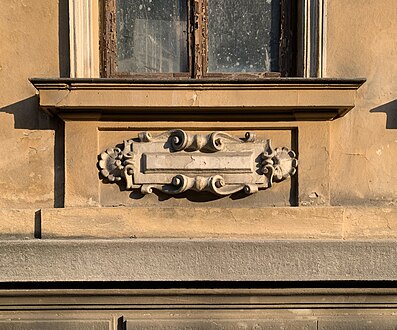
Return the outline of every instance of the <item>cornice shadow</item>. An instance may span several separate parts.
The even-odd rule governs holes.
[[[0,113],[6,113],[14,115],[14,129],[40,130],[55,130],[57,126],[57,121],[55,118],[51,118],[45,113],[39,109],[39,101],[38,94],[30,97],[8,105],[0,109]]]
[[[370,113],[385,113],[387,117],[386,124],[386,129],[397,129],[397,100],[396,100],[389,102],[370,110]]]
[[[62,120],[57,117],[52,118],[39,109],[39,100],[37,95],[35,95],[4,107],[0,109],[0,113],[5,113],[13,115],[14,119],[14,129],[37,130],[51,130],[55,131],[54,148],[54,207],[64,207],[64,182],[65,178],[64,159],[64,124]]]

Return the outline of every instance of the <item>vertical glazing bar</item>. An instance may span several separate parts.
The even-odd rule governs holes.
[[[194,0],[193,11],[194,9],[194,26],[193,24],[194,32],[194,53],[195,57],[194,66],[194,78],[198,78],[202,77],[202,69],[201,46],[201,32],[200,34],[202,18],[201,15],[201,0]]]
[[[195,74],[194,66],[195,62],[194,57],[194,49],[195,45],[194,38],[194,24],[195,20],[194,11],[194,7],[193,0],[186,0],[187,4],[187,33],[188,55],[188,67],[190,74],[190,75],[193,79]]]
[[[327,0],[319,0],[319,22],[318,27],[319,27],[318,50],[318,61],[317,76],[320,77],[325,77],[326,75],[326,23],[327,15],[326,8]]]
[[[111,77],[116,71],[116,0],[103,0],[103,31],[101,41],[102,47],[102,76],[107,77]]]
[[[293,20],[292,6],[293,0],[280,0],[280,33],[279,56],[279,63],[281,75],[287,77],[293,75],[292,71],[294,59],[293,56],[293,28],[292,24]]]
[[[325,76],[325,44],[326,38],[325,34],[326,20],[326,13],[325,8],[326,4],[326,0],[302,0],[302,16],[301,14],[303,34],[302,40],[303,76],[306,77],[321,77]]]

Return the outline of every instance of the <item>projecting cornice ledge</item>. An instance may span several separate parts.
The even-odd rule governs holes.
[[[53,115],[57,115],[66,120],[182,120],[224,120],[227,113],[227,120],[262,121],[333,120],[343,116],[355,106],[355,98],[357,90],[365,81],[365,79],[279,78],[270,78],[254,80],[217,80],[211,79],[191,80],[144,80],[122,79],[103,79],[35,78],[30,80],[39,92],[41,108]]]

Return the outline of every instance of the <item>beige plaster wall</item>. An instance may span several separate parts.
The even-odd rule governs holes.
[[[369,80],[359,91],[356,108],[345,117],[331,123],[331,142],[330,146],[331,164],[331,204],[380,203],[393,204],[397,199],[397,188],[395,167],[397,156],[397,42],[397,2],[393,0],[376,0],[357,1],[329,0],[328,4],[327,35],[327,62],[326,71],[328,77],[365,77]],[[67,37],[61,31],[68,27],[63,14],[68,1],[42,0],[29,0],[7,1],[3,0],[0,15],[0,37],[2,41],[0,47],[0,152],[2,156],[0,163],[0,208],[37,208],[54,206],[54,197],[61,192],[54,188],[57,165],[55,152],[60,152],[55,145],[55,132],[59,124],[57,120],[51,120],[38,110],[35,90],[28,80],[29,77],[59,77],[67,74]],[[313,123],[314,133],[317,126]]]
[[[397,54],[397,2],[393,0],[366,0],[360,1],[328,0],[327,68],[327,77],[366,77],[367,81],[359,90],[356,107],[345,117],[331,123],[331,203],[336,205],[354,203],[395,205],[397,198]]]
[[[22,0],[14,1],[2,0],[0,15],[0,130],[0,208],[29,208],[50,207],[54,205],[54,141],[56,122],[51,120],[38,109],[38,100],[35,89],[28,80],[29,77],[37,77],[60,76],[59,58],[58,1],[52,0]]]

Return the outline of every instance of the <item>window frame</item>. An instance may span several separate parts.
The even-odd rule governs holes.
[[[100,68],[103,64],[103,44],[102,35],[103,28],[100,23],[103,22],[103,0],[69,0],[70,75],[71,78],[92,78],[107,77],[102,73]],[[298,5],[297,26],[296,40],[297,44],[296,67],[296,77],[326,77],[327,39],[327,0],[297,0]]]
[[[188,72],[156,73],[117,72],[117,68],[116,5],[116,0],[102,0],[101,20],[102,24],[101,43],[101,76],[108,78],[155,78],[175,79],[180,78],[184,79],[189,78],[197,79],[204,78],[230,78],[234,79],[239,78],[243,79],[286,76],[294,75],[296,64],[296,44],[294,41],[297,29],[292,27],[296,22],[293,6],[297,2],[293,0],[280,0],[280,28],[279,51],[279,71],[247,72],[226,73],[220,72],[208,72],[208,0],[186,0],[188,15],[188,38],[187,42],[188,52]]]
[[[69,6],[69,46],[70,68],[70,78],[77,78],[98,77],[100,76],[99,29],[100,31],[99,22],[100,24],[99,13],[99,0],[69,0],[68,4]]]

